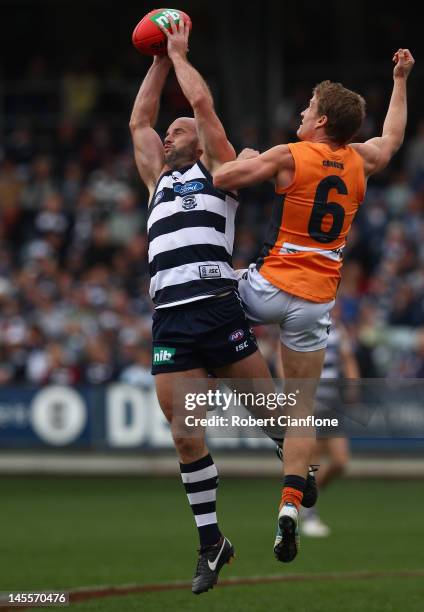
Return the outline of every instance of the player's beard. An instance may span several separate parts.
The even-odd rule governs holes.
[[[197,142],[177,149],[173,147],[165,154],[164,159],[165,163],[173,170],[177,170],[185,165],[187,165],[196,161],[198,157],[197,154]]]

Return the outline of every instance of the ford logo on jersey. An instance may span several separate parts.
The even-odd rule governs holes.
[[[180,184],[174,185],[174,192],[178,193],[180,195],[184,195],[196,192],[204,189],[204,184],[198,181],[191,181],[184,184]]]
[[[241,329],[240,329],[231,333],[231,334],[229,337],[229,341],[233,342],[237,342],[243,338],[244,336],[244,331]]]

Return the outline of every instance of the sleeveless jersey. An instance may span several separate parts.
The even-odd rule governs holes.
[[[364,165],[361,156],[349,146],[343,146],[334,151],[327,144],[306,142],[288,144],[295,163],[294,179],[287,188],[276,188],[277,200],[274,205],[268,236],[261,255],[257,262],[258,271],[271,283],[289,293],[313,302],[329,302],[335,298],[340,279],[343,251],[349,229],[365,193]]]
[[[234,236],[234,222],[238,203],[236,195],[214,188],[212,176],[200,161],[193,165],[177,170],[164,172],[159,179],[149,207],[147,226],[149,249],[150,295],[157,309],[169,307],[206,298],[237,286],[237,281],[232,265],[232,256]]]

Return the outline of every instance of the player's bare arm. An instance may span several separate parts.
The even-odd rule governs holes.
[[[158,134],[153,128],[156,122],[158,113],[161,93],[172,64],[167,56],[156,56],[140,88],[135,101],[130,121],[130,126],[133,142],[136,165],[142,179],[152,196],[157,180],[161,173],[164,165],[164,151],[162,142]]]
[[[403,143],[407,118],[407,90],[406,86],[408,77],[414,65],[414,58],[408,49],[399,49],[394,55],[393,60],[395,63],[393,74],[394,83],[391,97],[383,128],[382,136],[373,138],[363,143],[356,143],[352,145],[364,159],[365,163],[365,173],[367,177],[384,169]]]
[[[221,166],[214,174],[214,184],[219,188],[230,190],[238,189],[263,182],[269,180],[275,180],[277,185],[284,187],[291,181],[294,170],[294,161],[291,153],[287,145],[278,145],[261,154],[251,149],[246,149],[242,151],[236,160],[228,162]]]
[[[185,96],[189,102],[194,112],[200,145],[203,151],[201,161],[212,174],[221,164],[236,158],[233,146],[228,141],[224,128],[215,111],[212,96],[206,83],[200,74],[187,60],[189,29],[189,25],[182,20],[177,25],[170,16],[171,30],[161,28],[167,38],[167,45],[168,55],[173,64],[178,81]]]

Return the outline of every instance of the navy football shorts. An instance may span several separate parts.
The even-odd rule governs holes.
[[[183,371],[203,367],[209,371],[241,360],[257,351],[256,339],[247,319],[237,293],[232,291],[229,295],[213,297],[173,307],[155,310],[153,317],[153,329],[152,374]]]

